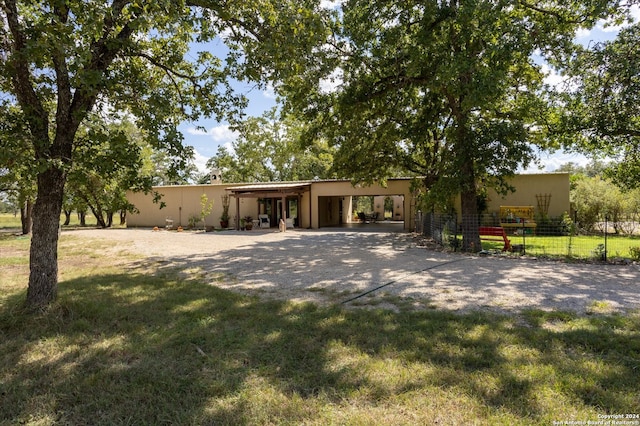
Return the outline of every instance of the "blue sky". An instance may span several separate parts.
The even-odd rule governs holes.
[[[228,145],[238,136],[230,130],[228,124],[211,119],[203,119],[195,123],[183,123],[180,127],[185,139],[185,144],[194,147],[196,155],[196,164],[200,170],[206,171],[205,162],[215,154],[219,146]],[[250,103],[245,111],[248,116],[258,116],[276,105],[276,98],[272,89],[257,88],[253,85],[236,82],[233,88],[238,92],[246,95]],[[533,167],[523,172],[553,171],[561,165],[568,162],[572,162],[583,165],[590,161],[583,156],[576,154],[559,152],[559,153],[541,155],[542,169]],[[581,30],[576,35],[576,41],[582,44],[587,45],[615,38],[621,26],[610,26],[601,21],[593,30]],[[547,73],[547,83],[554,84],[562,84],[562,77],[544,64],[543,68]],[[632,15],[636,23],[640,18],[640,7],[634,6],[632,10]],[[325,6],[331,8],[336,7],[337,1],[326,1]],[[225,49],[221,42],[215,49]],[[198,130],[198,126],[205,130]]]

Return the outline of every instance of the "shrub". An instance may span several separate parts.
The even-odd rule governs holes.
[[[560,236],[569,235],[573,233],[574,224],[569,215],[565,212],[562,216],[556,217],[540,217],[536,219],[537,225],[536,234],[542,236]]]
[[[631,258],[636,261],[640,261],[640,246],[636,246],[634,247],[630,247],[629,251],[630,251]]]

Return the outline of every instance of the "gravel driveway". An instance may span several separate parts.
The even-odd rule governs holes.
[[[283,234],[274,230],[232,231],[206,233],[154,231],[148,229],[71,230],[63,235],[111,240],[126,251],[141,254],[156,261],[160,268],[175,268],[208,280],[217,287],[263,297],[323,303],[343,303],[347,306],[379,306],[392,307],[398,303],[408,303],[418,308],[426,307],[458,311],[487,310],[513,314],[524,309],[563,310],[574,311],[580,314],[622,312],[640,308],[640,265],[569,264],[560,262],[498,257],[479,257],[433,251],[417,245],[413,235],[408,233],[360,232],[349,230],[291,230]]]

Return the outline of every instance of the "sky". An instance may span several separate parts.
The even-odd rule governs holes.
[[[229,146],[236,139],[237,134],[230,129],[228,123],[218,122],[214,119],[203,119],[197,122],[182,123],[179,130],[183,133],[186,145],[194,147],[195,155],[195,163],[199,170],[206,172],[206,163],[209,158],[215,155],[219,146]],[[248,116],[257,116],[277,105],[276,97],[272,88],[258,88],[253,84],[236,82],[232,85],[236,91],[245,95],[250,103],[244,113]],[[552,172],[565,163],[571,162],[581,165],[587,164],[590,160],[582,155],[565,152],[557,152],[552,154],[542,153],[540,157],[542,167],[535,166],[519,171],[525,173]],[[604,22],[600,22],[596,27],[590,30],[580,30],[576,35],[576,41],[584,45],[588,45],[614,39],[622,27],[608,25]],[[543,63],[543,70],[547,73],[546,82],[553,85],[561,84],[563,80],[562,76]],[[640,20],[640,6],[633,6],[632,11],[633,18],[636,22]],[[333,8],[339,3],[335,1],[325,1],[325,7]],[[212,47],[223,49],[222,45]]]

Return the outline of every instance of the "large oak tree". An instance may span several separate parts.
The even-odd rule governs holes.
[[[80,161],[77,134],[83,122],[94,112],[126,113],[136,117],[136,125],[146,133],[154,146],[162,149],[173,158],[184,159],[184,149],[177,125],[185,120],[193,120],[204,114],[221,116],[238,112],[243,106],[242,98],[231,94],[229,77],[259,80],[263,75],[263,63],[282,59],[295,52],[294,43],[306,44],[306,36],[291,37],[294,31],[313,26],[315,15],[305,1],[296,3],[198,0],[46,0],[39,2],[16,0],[1,0],[0,5],[0,87],[20,109],[27,124],[32,151],[31,167],[36,171],[37,197],[33,214],[34,222],[30,253],[30,270],[27,304],[32,310],[48,305],[57,295],[57,251],[59,219],[67,176],[74,162]],[[192,53],[193,43],[213,40],[220,35],[234,42],[233,46],[248,46],[247,52],[233,51],[221,58],[208,51]],[[260,54],[251,53],[255,46],[261,46]]]
[[[462,204],[464,249],[479,250],[477,195],[481,185],[491,185],[506,190],[505,178],[535,159],[535,145],[545,145],[547,103],[542,95],[544,75],[541,65],[533,60],[534,53],[551,58],[570,51],[576,29],[593,25],[597,19],[616,9],[617,5],[606,1],[559,1],[529,2],[518,0],[379,1],[347,0],[333,28],[334,37],[313,51],[315,58],[301,65],[307,78],[294,77],[278,88],[288,95],[289,104],[317,121],[317,129],[337,145],[336,165],[343,176],[363,181],[383,180],[400,170],[422,177],[423,188],[432,199],[443,200],[460,193]]]

